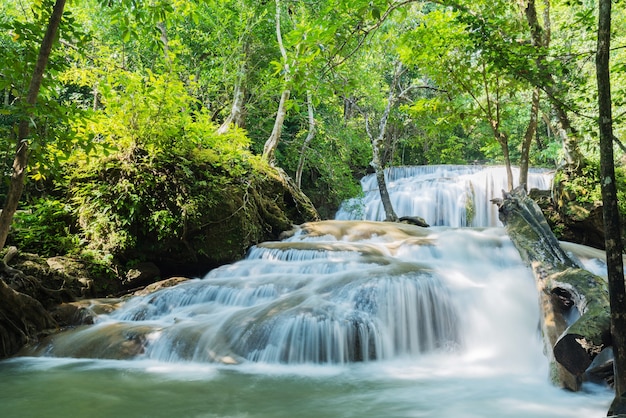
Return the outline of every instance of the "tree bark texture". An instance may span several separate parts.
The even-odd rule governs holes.
[[[370,134],[370,138],[372,147],[372,159],[370,164],[374,169],[378,187],[385,214],[385,220],[389,222],[395,222],[399,220],[393,208],[388,191],[386,180],[384,174],[384,168],[381,159],[381,150],[383,133],[375,138]],[[369,125],[366,117],[366,129],[369,134]]]
[[[553,377],[562,386],[574,391],[579,390],[585,372],[592,361],[605,347],[611,345],[609,297],[605,280],[581,268],[561,247],[546,221],[539,207],[525,192],[521,185],[510,193],[504,193],[503,199],[493,199],[499,208],[499,217],[504,224],[513,243],[518,250],[524,262],[531,267],[538,288],[542,313],[542,328],[549,358],[553,363]]]
[[[384,174],[384,167],[381,155],[381,151],[384,145],[384,138],[391,109],[397,97],[395,92],[398,80],[402,71],[402,65],[399,61],[395,61],[394,68],[393,79],[389,89],[387,104],[379,122],[378,133],[375,137],[371,131],[369,126],[368,117],[365,118],[366,126],[366,131],[370,139],[372,150],[372,160],[369,164],[374,168],[382,204],[385,211],[386,221],[391,222],[397,222],[398,218],[390,199]]]
[[[243,118],[244,96],[244,81],[246,77],[246,67],[245,60],[242,60],[239,69],[234,89],[233,98],[233,102],[230,113],[217,130],[218,134],[224,134],[229,131],[232,125],[239,127],[242,125]]]
[[[615,176],[613,145],[612,112],[609,64],[611,25],[611,0],[599,0],[599,18],[596,63],[596,72],[597,76],[600,142],[600,163],[604,226],[605,232],[605,244],[610,302],[611,333],[613,341],[614,361],[614,379],[615,397],[608,414],[626,414],[626,290],[622,255],[623,249]]]
[[[269,137],[264,146],[263,154],[262,155],[264,159],[272,165],[275,165],[275,152],[281,137],[283,124],[286,117],[286,104],[290,96],[290,91],[286,89],[282,92],[273,129]]]

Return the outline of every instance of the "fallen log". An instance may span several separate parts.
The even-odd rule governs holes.
[[[562,249],[538,206],[526,193],[523,187],[519,187],[510,192],[503,192],[503,198],[491,200],[499,207],[499,218],[504,224],[508,234],[525,263],[531,267],[538,288],[542,313],[542,329],[548,355],[552,363],[552,376],[556,383],[565,388],[576,391],[580,389],[585,372],[595,357],[605,348],[611,345],[609,296],[606,280],[584,269]]]

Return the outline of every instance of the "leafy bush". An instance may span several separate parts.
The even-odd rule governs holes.
[[[69,175],[69,190],[81,230],[90,250],[128,259],[147,256],[149,252],[189,245],[190,235],[207,223],[207,215],[230,198],[226,193],[231,185],[246,185],[249,174],[263,169],[263,163],[248,151],[250,141],[244,130],[234,129],[223,135],[218,134],[208,112],[198,107],[194,99],[189,95],[183,82],[169,75],[157,75],[148,71],[145,75],[118,73],[111,74],[113,88],[104,89],[102,99],[105,109],[98,113],[78,131],[86,138],[98,138],[106,147],[94,147],[89,155],[78,153],[71,158],[73,166]]]
[[[599,161],[588,161],[579,175],[573,176],[569,176],[565,173],[558,171],[555,176],[554,183],[560,185],[563,194],[570,197],[566,200],[572,200],[580,205],[591,206],[601,204],[602,200],[602,195],[600,177]],[[626,172],[623,167],[619,166],[615,168],[616,180],[616,185],[618,193],[618,201],[619,209],[623,216],[626,216]]]
[[[74,213],[70,205],[55,199],[38,198],[23,211],[16,212],[9,240],[10,244],[18,247],[21,251],[37,253],[42,256],[52,256],[60,254],[78,253],[81,243],[79,237],[70,229],[75,223]]]

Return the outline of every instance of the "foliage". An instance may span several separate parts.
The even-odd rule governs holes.
[[[590,160],[580,176],[570,177],[563,172],[559,171],[555,177],[555,183],[560,184],[564,193],[575,197],[575,202],[588,207],[601,204],[602,200],[599,161],[597,160]],[[616,182],[618,193],[618,200],[619,210],[622,215],[626,217],[626,171],[621,165],[616,168]]]
[[[282,28],[288,62],[283,62],[276,43],[273,1],[232,0],[195,2],[171,1],[88,0],[70,4],[36,110],[20,106],[50,9],[50,1],[9,0],[0,5],[0,93],[0,170],[6,180],[14,147],[16,121],[32,110],[31,162],[28,198],[13,237],[24,245],[35,245],[39,239],[46,251],[90,251],[94,254],[127,254],[147,239],[158,245],[192,242],[194,228],[220,220],[211,213],[218,210],[223,219],[256,205],[256,186],[273,184],[271,171],[256,158],[270,133],[281,90],[285,87],[292,91],[276,163],[293,175],[304,151],[303,190],[328,218],[341,202],[360,193],[358,179],[369,170],[371,151],[365,129],[365,116],[375,128],[386,105],[395,61],[400,57],[403,67],[385,138],[384,164],[501,163],[504,154],[493,133],[494,125],[507,136],[514,162],[520,155],[520,146],[530,115],[528,103],[532,87],[543,87],[539,127],[530,155],[531,164],[555,167],[563,156],[552,102],[562,103],[581,135],[583,152],[589,159],[597,159],[595,91],[591,54],[595,42],[593,2],[552,1],[552,41],[549,47],[534,47],[519,2],[475,0],[428,2],[361,0],[283,1]],[[623,140],[626,89],[625,36],[616,29],[612,55],[616,136]],[[594,164],[567,187],[588,204],[598,199]],[[244,97],[241,126],[222,136],[215,130],[227,116],[238,86]],[[302,145],[308,131],[306,93],[312,94],[317,134],[303,152]],[[623,26],[626,15],[620,8],[614,13],[615,27]],[[251,239],[260,231],[251,231],[247,236],[229,235],[229,240]],[[285,63],[291,72],[288,85],[283,86]],[[545,67],[538,66],[537,58],[544,56]]]
[[[37,198],[22,211],[16,214],[12,231],[8,241],[10,245],[15,245],[22,251],[36,253],[42,256],[53,256],[59,254],[76,254],[81,244],[79,237],[69,226],[75,225],[75,219],[72,207],[65,202],[52,198],[47,199]]]
[[[149,71],[144,75],[122,73],[108,75],[110,89],[102,89],[102,100],[105,110],[97,114],[79,131],[81,135],[97,136],[102,143],[115,151],[108,155],[87,155],[78,153],[74,157],[74,167],[68,179],[82,232],[92,249],[119,255],[135,248],[139,242],[156,242],[185,241],[187,232],[197,227],[204,214],[219,203],[225,187],[259,169],[261,164],[246,150],[250,142],[243,131],[235,130],[226,135],[218,135],[206,112],[197,108],[195,100],[190,96],[182,82],[167,75],[156,75]]]
[[[334,213],[343,201],[360,193],[359,177],[364,175],[371,156],[371,152],[362,127],[354,127],[350,125],[342,125],[338,120],[341,116],[324,112],[325,118],[317,120],[316,135],[306,152],[305,170],[307,174],[303,177],[302,188],[318,209],[323,218],[334,218]],[[279,151],[279,155],[286,164],[286,169],[294,172],[300,150],[301,137],[307,134],[303,129],[297,137],[294,144],[285,144]]]

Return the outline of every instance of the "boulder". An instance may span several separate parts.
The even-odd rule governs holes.
[[[132,268],[127,271],[123,284],[126,289],[134,289],[145,286],[155,282],[160,278],[161,272],[158,266],[151,262],[142,262],[137,264]]]
[[[399,222],[404,223],[410,224],[423,227],[429,227],[430,225],[422,218],[418,216],[405,216],[399,218]]]

